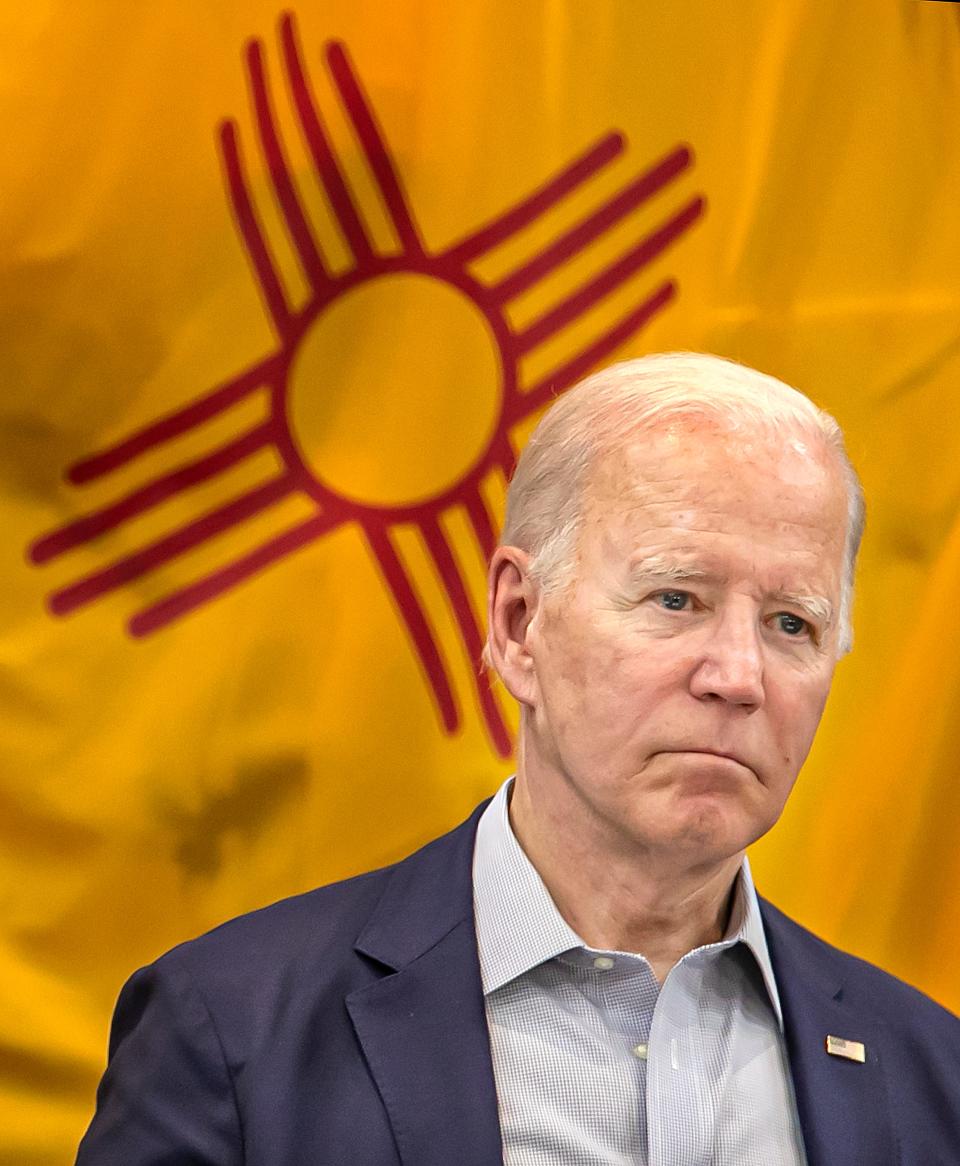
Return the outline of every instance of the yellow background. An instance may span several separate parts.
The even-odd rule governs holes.
[[[393,859],[462,818],[511,768],[494,755],[474,704],[471,670],[416,528],[392,532],[430,612],[464,715],[460,731],[445,736],[395,606],[356,527],[344,526],[161,633],[137,642],[123,630],[131,613],[310,513],[297,498],[64,620],[45,612],[46,594],[233,496],[257,478],[250,464],[38,569],[25,551],[35,538],[236,432],[226,421],[81,490],[63,482],[64,467],[240,373],[276,346],[228,208],[214,134],[222,117],[237,119],[255,194],[291,288],[301,278],[273,217],[241,62],[246,39],[263,37],[284,131],[295,137],[277,68],[277,9],[260,2],[146,5],[49,2],[6,10],[0,40],[0,418],[4,601],[0,610],[0,1161],[18,1166],[67,1162],[90,1115],[113,1000],[127,974],[171,945],[247,908]],[[858,588],[855,653],[841,665],[825,724],[783,821],[753,854],[760,889],[811,928],[960,1008],[960,781],[960,626],[954,608],[960,580],[960,33],[955,4],[858,0],[659,4],[626,1],[448,4],[435,0],[333,1],[297,9],[304,52],[324,112],[337,109],[320,51],[327,39],[342,38],[378,114],[430,250],[450,244],[529,193],[612,128],[628,138],[619,161],[495,257],[507,271],[683,140],[695,149],[695,166],[618,230],[525,297],[517,317],[533,317],[699,192],[709,200],[705,217],[652,267],[539,356],[544,371],[666,277],[679,281],[679,299],[617,355],[691,347],[738,358],[799,386],[839,417],[867,490],[870,517]],[[450,402],[424,403],[390,451],[400,476],[451,440]],[[363,407],[365,385],[348,371],[380,333],[344,328],[344,391]],[[458,552],[478,607],[484,581],[476,546],[463,536]],[[423,323],[423,343],[455,353],[442,319]],[[338,140],[363,207],[374,209],[340,127]],[[469,430],[472,393],[456,385]]]

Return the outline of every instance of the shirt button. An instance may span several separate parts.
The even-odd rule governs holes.
[[[641,1060],[647,1060],[648,1046],[645,1044],[641,1043],[633,1047],[632,1052],[634,1056]]]
[[[599,956],[594,958],[593,965],[597,970],[609,970],[615,966],[615,960],[606,956]]]

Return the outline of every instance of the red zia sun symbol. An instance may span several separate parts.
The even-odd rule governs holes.
[[[156,632],[344,523],[357,523],[389,587],[425,672],[443,727],[450,734],[461,724],[448,667],[391,534],[397,523],[418,528],[454,614],[463,648],[471,660],[478,702],[493,747],[506,757],[511,739],[484,673],[477,668],[482,646],[480,627],[441,518],[451,506],[463,509],[483,555],[492,553],[497,535],[480,487],[491,471],[509,475],[515,459],[509,431],[634,335],[677,294],[674,282],[665,281],[575,354],[534,383],[521,383],[521,358],[568,326],[651,262],[689,228],[703,212],[704,200],[696,196],[616,260],[520,330],[508,319],[507,306],[620,223],[691,165],[690,148],[680,145],[506,276],[485,283],[471,265],[555,207],[623,152],[624,137],[611,132],[521,202],[440,253],[428,250],[375,116],[341,43],[329,43],[325,60],[351,132],[385,209],[397,248],[378,247],[322,119],[304,68],[293,16],[286,14],[279,25],[284,70],[293,111],[315,171],[351,256],[348,270],[334,272],[325,258],[293,176],[268,87],[262,42],[254,39],[247,48],[247,65],[259,143],[275,201],[310,289],[306,304],[293,305],[257,213],[233,120],[220,127],[220,146],[233,213],[278,339],[277,350],[244,374],[68,468],[68,481],[79,486],[104,477],[258,393],[269,401],[266,420],[207,454],[154,477],[111,504],[89,513],[39,538],[29,550],[37,565],[82,546],[269,446],[282,470],[257,487],[51,594],[50,611],[65,616],[182,555],[296,492],[310,500],[314,515],[134,614],[127,627],[136,638]],[[455,387],[468,367],[472,392],[487,397],[480,431],[452,440],[452,450],[423,450],[420,479],[408,472],[401,486],[385,464],[403,438],[360,399],[307,434],[318,386],[335,394],[336,356],[352,326],[358,349],[371,344],[368,321],[386,318],[366,310],[387,291],[402,320],[460,320],[453,352],[458,365],[434,376],[436,394],[423,393],[425,409],[472,417],[477,406],[456,398]],[[331,470],[331,450],[362,427],[367,436],[370,483],[358,492],[355,480]],[[390,357],[416,365],[425,333],[421,323],[419,334],[388,337]],[[412,401],[403,414],[405,435],[417,430]],[[379,380],[389,380],[391,369],[379,367]]]

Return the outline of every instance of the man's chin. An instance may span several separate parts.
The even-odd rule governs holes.
[[[685,864],[699,866],[722,862],[741,853],[768,830],[775,820],[741,790],[738,796],[733,790],[710,790],[673,798],[657,817],[644,823],[644,833],[654,844],[653,848]]]

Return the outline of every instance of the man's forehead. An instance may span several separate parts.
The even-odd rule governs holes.
[[[822,593],[839,587],[848,520],[845,483],[835,453],[798,434],[773,435],[720,433],[714,426],[698,432],[692,426],[675,426],[624,439],[600,465],[585,501],[580,547],[586,552],[591,543],[609,564],[619,562],[620,568],[660,553],[669,558],[669,571],[723,573],[732,564],[723,562],[725,555],[736,554],[736,574],[742,573],[744,556],[751,559],[762,547],[768,586],[790,591],[814,588]]]
[[[838,457],[820,436],[796,431],[775,432],[762,429],[735,428],[713,417],[678,417],[652,428],[626,433],[596,453],[586,485],[586,495],[601,500],[636,498],[639,503],[668,501],[684,493],[695,493],[730,474],[745,476],[752,468],[759,471],[787,496],[793,491],[806,493],[816,487],[844,494],[844,485]]]

